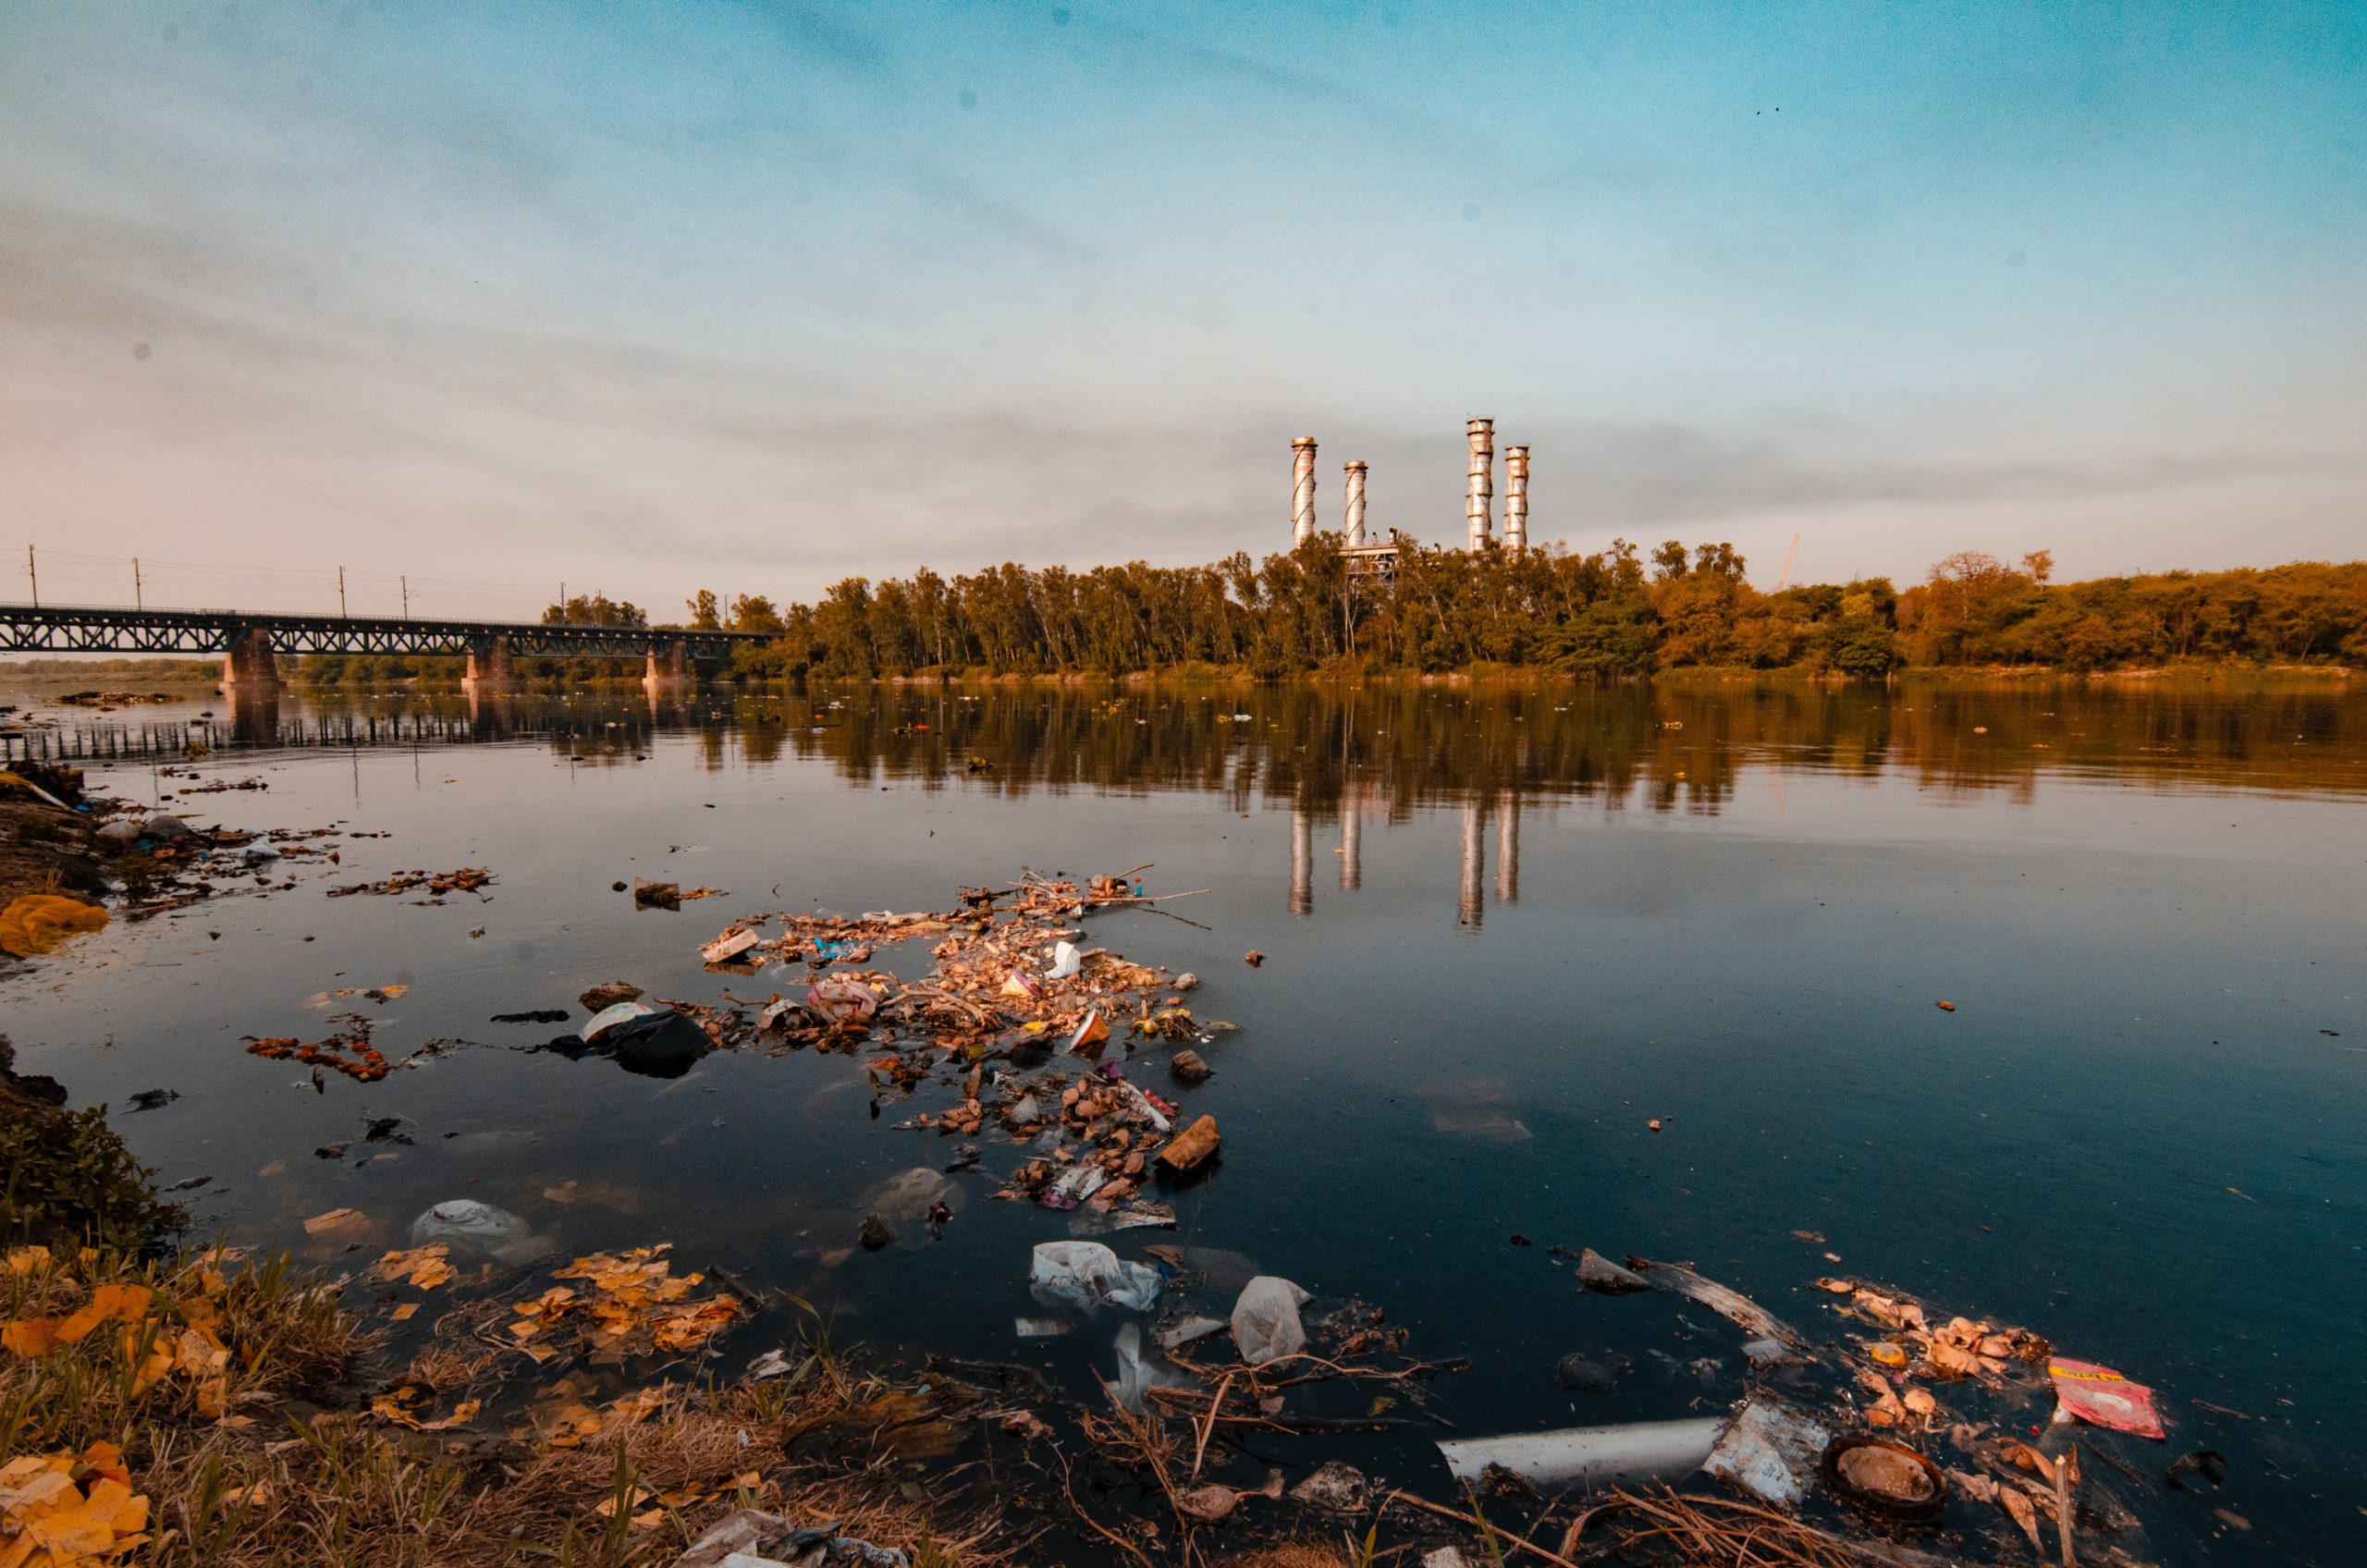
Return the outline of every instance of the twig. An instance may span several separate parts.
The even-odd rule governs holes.
[[[1522,1548],[1561,1568],[1579,1568],[1565,1558],[1504,1528],[1489,1524],[1478,1515],[1446,1508],[1393,1488],[1388,1495],[1388,1501],[1403,1501],[1445,1517],[1454,1519],[1474,1528],[1491,1532],[1501,1539]]]
[[[1208,1413],[1197,1432],[1191,1475],[1196,1480],[1200,1472],[1207,1444],[1235,1374],[1228,1371],[1221,1381],[1210,1403]]]
[[[1087,1512],[1075,1497],[1070,1480],[1068,1459],[1061,1453],[1062,1488],[1073,1513],[1095,1531],[1124,1551],[1144,1568],[1158,1568],[1148,1557],[1132,1543],[1103,1525]]]

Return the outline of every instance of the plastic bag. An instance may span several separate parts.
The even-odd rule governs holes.
[[[1108,1246],[1093,1242],[1058,1241],[1039,1243],[1034,1248],[1031,1269],[1031,1292],[1039,1302],[1092,1309],[1103,1305],[1147,1312],[1156,1306],[1162,1282],[1155,1267],[1121,1260]]]
[[[1306,1341],[1298,1308],[1310,1295],[1292,1282],[1274,1276],[1257,1276],[1247,1282],[1237,1300],[1231,1317],[1232,1332],[1245,1362],[1255,1366],[1304,1351]]]
[[[534,1235],[525,1220],[505,1210],[476,1200],[461,1198],[440,1202],[416,1218],[410,1232],[414,1245],[444,1242],[454,1256],[472,1253],[507,1263],[524,1263],[546,1252],[548,1244]]]

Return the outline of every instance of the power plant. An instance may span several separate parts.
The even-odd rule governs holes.
[[[1383,540],[1368,531],[1367,523],[1367,462],[1356,459],[1343,465],[1344,506],[1341,539],[1352,575],[1393,578],[1403,538],[1393,528]],[[1490,417],[1467,420],[1466,547],[1475,552],[1488,547],[1493,542],[1494,422]],[[1521,444],[1505,447],[1505,496],[1503,547],[1518,553],[1528,546],[1530,447]],[[1318,438],[1306,435],[1294,439],[1291,513],[1294,547],[1318,533],[1316,506]]]

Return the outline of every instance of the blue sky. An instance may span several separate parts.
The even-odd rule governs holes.
[[[329,4],[50,6],[0,9],[0,541],[43,548],[45,597],[124,599],[135,554],[162,602],[319,604],[339,563],[361,596],[414,578],[414,609],[528,612],[561,580],[670,607],[695,586],[807,597],[836,578],[1024,561],[1195,561],[1286,544],[1290,437],[1322,438],[1322,516],[1333,521],[1341,460],[1371,461],[1371,521],[1436,541],[1461,536],[1462,421],[1484,413],[1535,450],[1533,535],[1597,549],[1613,538],[1733,539],[1768,586],[1797,533],[1795,579],[1921,572],[1950,550],[2054,548],[2067,575],[2361,555],[2367,522],[2367,6],[1244,6]]]

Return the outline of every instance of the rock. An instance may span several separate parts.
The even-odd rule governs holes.
[[[896,1240],[895,1233],[885,1218],[876,1212],[865,1216],[860,1231],[860,1243],[866,1251],[876,1251],[891,1244]]]
[[[1258,1276],[1248,1282],[1239,1296],[1231,1316],[1231,1330],[1244,1361],[1254,1366],[1302,1352],[1307,1342],[1297,1307],[1311,1297],[1305,1291],[1286,1280],[1272,1276]]]
[[[1434,1549],[1425,1553],[1421,1560],[1421,1568],[1472,1568],[1471,1560],[1457,1547],[1450,1545]]]
[[[1612,1392],[1625,1366],[1623,1359],[1613,1357],[1599,1359],[1581,1354],[1573,1354],[1564,1357],[1556,1366],[1556,1377],[1560,1387],[1566,1390],[1600,1395]]]
[[[1189,1085],[1205,1082],[1211,1074],[1211,1070],[1196,1050],[1185,1049],[1176,1053],[1170,1060],[1170,1071],[1178,1082]]]
[[[578,996],[579,1004],[589,1011],[596,1014],[619,1002],[636,1000],[644,995],[642,988],[621,982],[608,982],[589,987]]]
[[[176,816],[158,815],[147,818],[141,825],[142,831],[150,838],[161,841],[171,841],[188,838],[193,831],[187,823]]]
[[[499,1207],[475,1200],[461,1198],[438,1203],[414,1219],[410,1232],[414,1246],[443,1242],[455,1260],[473,1256],[488,1257],[507,1265],[532,1262],[547,1251],[549,1243],[537,1237],[522,1219]]]
[[[1352,1466],[1336,1461],[1326,1463],[1291,1489],[1288,1496],[1305,1505],[1328,1513],[1360,1513],[1369,1505],[1372,1487],[1365,1475]]]
[[[145,1111],[158,1109],[181,1097],[178,1091],[167,1089],[151,1089],[134,1094],[129,1099],[130,1108],[136,1111]]]

